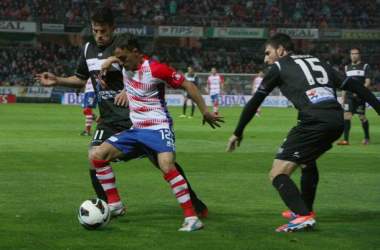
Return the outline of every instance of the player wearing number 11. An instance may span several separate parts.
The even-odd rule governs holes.
[[[313,228],[316,223],[313,207],[319,176],[316,161],[322,154],[332,148],[332,143],[340,137],[343,131],[344,125],[342,108],[336,97],[335,89],[339,88],[352,91],[369,103],[380,115],[380,103],[370,91],[351,77],[345,79],[345,77],[326,63],[310,55],[300,55],[294,54],[295,49],[291,38],[287,35],[279,33],[266,41],[265,63],[272,65],[265,75],[259,88],[253,97],[247,104],[243,111],[238,125],[234,133],[230,138],[227,148],[228,153],[235,150],[235,142],[239,146],[243,138],[242,134],[245,127],[255,115],[257,109],[268,95],[275,87],[279,87],[281,91],[294,105],[298,112],[298,125],[293,127],[277,153],[270,172],[270,178],[274,187],[276,188],[289,210],[282,213],[283,217],[290,218],[290,222],[278,228],[276,232],[288,232]],[[301,192],[289,176],[299,167],[301,167]]]

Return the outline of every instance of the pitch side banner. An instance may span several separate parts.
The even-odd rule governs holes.
[[[64,24],[45,23],[42,23],[41,26],[41,31],[58,32],[63,32],[65,27]]]
[[[319,34],[318,29],[295,29],[277,28],[271,28],[270,31],[271,34],[279,33],[283,33],[288,35],[292,37],[294,39],[317,39],[319,38]]]
[[[354,30],[350,29],[352,30],[342,30],[342,39],[365,40],[380,40],[380,31],[378,30]]]
[[[321,38],[328,39],[341,39],[342,37],[342,30],[336,29],[322,29],[320,32],[320,34]]]
[[[124,33],[130,33],[137,36],[154,36],[154,26],[150,26],[134,25],[118,25],[116,29],[115,30],[115,34]]]
[[[0,86],[0,95],[14,95],[18,97],[20,96],[20,87],[14,87]]]
[[[27,33],[35,33],[37,29],[37,27],[36,22],[28,22],[8,21],[0,21],[0,32],[8,32]]]
[[[168,37],[203,37],[203,28],[201,27],[178,26],[177,26],[159,26],[158,29],[158,34],[159,36]]]
[[[245,38],[260,39],[264,39],[268,38],[268,29],[266,28],[256,28],[258,29],[250,28],[209,28],[208,31],[208,37],[229,38]]]
[[[82,105],[83,101],[84,94],[83,93],[79,93],[78,95],[75,93],[63,93],[61,97],[61,104],[64,105]]]
[[[16,103],[16,96],[12,94],[8,95],[0,95],[0,104]]]
[[[244,107],[247,103],[252,97],[251,95],[223,95],[219,97],[219,106],[226,107],[230,107],[237,106]],[[263,102],[262,106],[267,107],[287,107],[291,105],[287,98],[283,96],[268,96]],[[168,106],[182,106],[184,99],[183,95],[177,94],[168,94],[164,97]],[[203,98],[207,106],[213,106],[213,103],[209,95],[202,95]]]
[[[20,87],[20,91],[19,96],[22,97],[31,97],[46,98],[51,98],[52,88],[36,87]]]

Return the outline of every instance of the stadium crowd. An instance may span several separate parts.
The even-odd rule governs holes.
[[[81,50],[78,46],[71,45],[65,46],[61,46],[57,44],[45,43],[40,43],[35,47],[31,45],[10,44],[12,45],[0,46],[0,86],[31,86],[35,84],[34,80],[36,73],[48,71],[60,76],[73,75]]]
[[[372,1],[368,0],[343,2],[336,0],[324,1],[308,0],[260,0],[256,1],[248,0],[237,1],[227,0],[149,0],[133,1],[107,0],[103,1],[69,0],[22,0],[18,1],[0,0],[0,19],[9,20],[16,20],[60,22],[66,18],[66,23],[88,22],[90,14],[89,10],[98,5],[105,5],[113,7],[120,22],[132,24],[161,25],[174,25],[246,27],[305,27],[309,28],[316,27],[323,28],[327,27],[362,28],[378,27],[380,23],[380,0]],[[186,70],[187,65],[193,65],[196,72],[209,72],[214,65],[220,73],[256,73],[263,68],[263,54],[262,41],[256,41],[246,46],[229,46],[225,44],[217,44],[217,41],[204,43],[203,41],[193,47],[179,46],[157,42],[153,48],[146,52],[148,56],[168,64],[177,69]],[[72,75],[75,66],[80,54],[81,49],[73,45],[60,46],[56,44],[41,43],[35,48],[30,45],[12,43],[0,46],[0,85],[34,85],[33,76],[36,72],[51,71],[58,75]],[[301,52],[313,54],[330,62],[333,66],[342,71],[344,66],[349,62],[349,51],[350,47],[358,44],[348,44],[314,42],[307,51]],[[376,46],[362,44],[363,60],[370,65],[374,73],[373,80],[374,90],[380,91],[380,49]]]
[[[119,22],[122,21],[130,24],[159,25],[182,25],[217,27],[269,27],[274,25],[278,27],[319,28],[377,28],[380,24],[380,1],[369,0],[355,1],[323,0],[302,0],[298,1],[292,0],[244,0],[240,1],[228,0],[145,0],[138,1],[124,0],[89,1],[85,0],[22,0],[18,1],[8,0],[1,0],[0,5],[0,18],[4,20],[27,20],[32,21],[48,19],[52,22],[61,22],[64,18],[66,23],[82,23],[87,22],[90,11],[94,6],[103,5],[114,8]]]
[[[33,76],[38,72],[49,71],[59,76],[65,76],[73,74],[82,49],[77,46],[71,45],[63,46],[46,42],[40,44],[35,48],[31,45],[11,44],[0,46],[0,86],[31,86],[35,84]],[[202,49],[202,45],[192,48],[183,46],[179,47],[172,45],[161,44],[158,46],[154,47],[152,51],[147,51],[147,55],[158,61],[166,63],[179,70],[186,71],[187,65],[193,65],[196,72],[209,72],[211,68],[215,66],[220,73],[256,73],[264,67],[263,62],[263,50],[253,50],[247,51],[246,48],[235,48],[235,50],[228,50],[222,49],[216,50]],[[337,70],[344,71],[344,65],[349,64],[349,49],[356,44],[324,43],[317,43],[312,45],[308,51],[302,52],[312,54],[331,63]],[[376,91],[380,91],[380,48],[370,45],[362,47],[363,61],[369,64],[373,70],[372,89]],[[262,41],[257,41],[258,45],[262,45]],[[181,65],[183,67],[175,67]]]

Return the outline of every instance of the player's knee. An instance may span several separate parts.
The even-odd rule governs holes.
[[[103,153],[101,149],[99,148],[101,147],[95,147],[97,148],[93,148],[93,150],[89,151],[89,159],[92,163],[93,160],[106,160],[107,156],[105,153]]]
[[[90,169],[94,170],[95,168],[93,164],[94,157],[93,153],[95,153],[93,152],[97,150],[95,149],[99,147],[91,147],[88,152],[88,157],[89,165]]]
[[[92,115],[92,110],[89,108],[87,107],[83,109],[84,116],[85,115]]]
[[[365,122],[367,119],[365,115],[359,115],[359,119],[363,122]]]
[[[269,174],[269,178],[272,183],[276,176],[278,176],[279,174],[283,174],[283,173],[278,171],[274,169],[272,169]]]
[[[352,116],[352,113],[350,113],[346,112],[345,114],[344,112],[344,119],[346,120],[350,120]]]

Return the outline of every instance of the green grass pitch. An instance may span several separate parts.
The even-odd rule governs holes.
[[[374,110],[368,110],[371,135],[371,145],[362,147],[363,132],[357,116],[353,116],[350,147],[335,147],[319,159],[320,180],[315,207],[318,228],[312,232],[276,233],[275,229],[288,221],[280,215],[286,208],[270,182],[268,176],[275,153],[291,127],[296,123],[297,113],[295,109],[285,108],[263,108],[261,117],[255,117],[246,129],[241,147],[233,153],[225,153],[227,142],[237,123],[242,108],[220,108],[220,113],[226,116],[226,123],[214,130],[207,126],[201,127],[199,110],[193,119],[178,118],[182,111],[182,107],[169,107],[175,122],[177,160],[185,170],[193,187],[201,198],[208,204],[210,211],[204,230],[190,233],[178,232],[183,220],[183,213],[161,173],[145,159],[132,161],[113,165],[120,194],[127,208],[126,216],[111,222],[105,231],[88,231],[79,224],[77,218],[78,207],[85,200],[94,196],[88,172],[87,153],[90,138],[77,135],[84,130],[85,119],[80,106],[65,106],[54,104],[10,104],[0,106],[0,212],[0,249],[151,249],[303,249],[380,249],[380,120]],[[299,184],[300,170],[293,175],[294,180]]]

